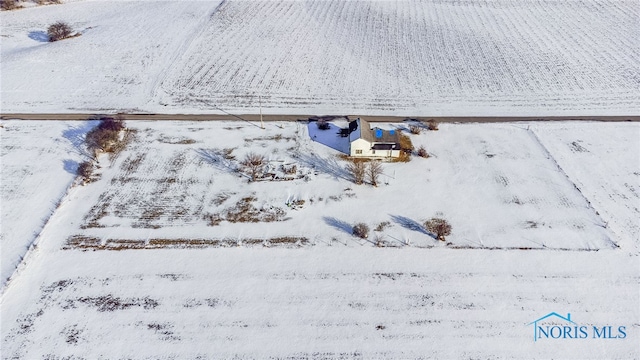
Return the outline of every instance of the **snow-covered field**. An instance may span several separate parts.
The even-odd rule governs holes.
[[[88,158],[82,141],[93,122],[4,121],[0,124],[1,200],[0,237],[0,327],[2,359],[373,359],[640,358],[640,125],[636,123],[570,123],[440,124],[440,130],[410,136],[415,147],[424,146],[432,157],[385,164],[379,187],[354,184],[345,166],[346,139],[335,136],[342,119],[325,131],[304,122],[268,122],[265,129],[252,122],[128,121],[128,146],[115,157],[101,156],[94,181],[82,186],[74,178],[78,163]],[[633,0],[245,1],[124,1],[76,0],[61,4],[0,12],[0,107],[3,112],[53,112],[258,113],[259,99],[264,113],[371,114],[411,116],[449,116],[640,115],[640,6]],[[266,156],[269,179],[252,182],[236,169],[250,151]],[[81,36],[54,43],[47,42],[46,27],[59,19],[68,22]],[[424,219],[443,216],[452,226],[452,233],[442,242],[421,227]],[[561,326],[565,336],[534,339],[534,321],[550,313],[560,314],[540,323]],[[366,240],[351,236],[352,225],[363,222],[372,230]],[[405,129],[409,123],[380,124],[388,129]],[[572,326],[585,327],[582,339]]]
[[[5,112],[117,111],[122,109],[156,112],[201,112],[224,111],[257,113],[259,95],[266,113],[347,113],[417,115],[637,115],[640,111],[640,46],[638,42],[640,7],[635,0],[533,1],[251,1],[222,1],[87,1],[0,13],[2,24],[2,107]],[[44,31],[55,20],[67,20],[82,36],[56,43],[47,43]]]
[[[214,1],[80,1],[61,5],[38,7],[0,13],[2,24],[1,70],[2,74],[1,93],[3,112],[92,111],[107,111],[118,109],[132,111],[143,109],[157,108],[152,100],[156,81],[172,66],[182,50],[192,38],[196,37],[208,15],[218,4]],[[53,43],[47,42],[46,30],[49,25],[60,20],[65,21],[83,35],[75,38]]]
[[[599,212],[599,216],[603,219],[621,242],[631,245],[635,242],[636,246],[640,245],[640,196],[638,192],[640,183],[640,127],[632,124],[592,124],[564,123],[560,124],[547,124],[535,127],[535,131],[541,142],[551,153],[558,164],[580,191]],[[601,154],[594,158],[593,153]]]
[[[2,358],[10,358],[268,358],[639,358],[638,230],[639,170],[640,127],[634,123],[441,124],[440,130],[410,136],[415,146],[424,145],[433,157],[386,165],[381,186],[354,185],[345,171],[336,130],[318,131],[313,123],[266,123],[266,130],[247,122],[128,122],[133,140],[116,158],[101,157],[98,181],[71,188],[41,233],[38,245],[2,294]],[[551,312],[569,313],[580,326],[625,326],[625,339],[544,339],[534,342],[532,321]],[[275,176],[292,180],[251,182],[233,170],[247,152],[265,154]],[[3,145],[16,143],[28,133],[34,142],[66,148],[65,140],[53,134],[29,132],[29,122],[4,122]],[[443,244],[415,226],[435,214],[449,219],[454,230]],[[372,229],[385,220],[389,225],[362,241],[348,234],[353,223],[366,222]],[[270,216],[282,221],[247,223],[229,221],[245,205],[247,217],[261,221]],[[3,158],[33,158],[27,151],[3,148]],[[69,129],[78,134],[84,123],[52,123],[53,129]],[[25,199],[49,194],[46,188],[26,187]],[[3,164],[3,181],[21,176],[20,166],[6,172]],[[63,169],[67,155],[61,150],[53,162]],[[30,204],[14,202],[17,211],[27,215]],[[295,174],[286,175],[280,166],[297,168]],[[407,124],[384,124],[389,129]],[[385,247],[373,246],[377,237]],[[594,171],[598,163],[607,171]]]
[[[616,248],[619,241],[593,207],[549,155],[530,129],[523,125],[442,125],[442,130],[414,136],[415,147],[424,144],[432,155],[430,159],[415,158],[411,163],[386,163],[379,188],[353,185],[339,152],[323,144],[324,136],[345,142],[334,130],[318,131],[314,123],[268,123],[265,131],[255,124],[238,122],[187,123],[183,122],[131,122],[135,142],[109,165],[102,163],[101,178],[78,193],[76,227],[67,227],[70,239],[98,238],[108,241],[140,241],[151,246],[150,240],[192,239],[242,241],[270,240],[276,238],[305,238],[311,245],[331,241],[353,246],[372,245],[373,240],[356,242],[351,236],[351,226],[362,221],[374,229],[383,221],[390,224],[376,234],[386,245],[426,247],[442,246],[419,226],[427,218],[441,215],[450,221],[454,229],[448,247],[523,248],[589,250]],[[248,152],[263,153],[269,162],[268,172],[287,179],[281,168],[297,167],[292,180],[251,182],[234,171]],[[245,205],[261,213],[235,222],[232,215]],[[634,191],[637,175],[625,174]],[[263,223],[252,220],[273,217],[266,231]],[[637,209],[630,207],[631,216],[638,215]],[[309,128],[318,140],[312,142]],[[388,125],[402,129],[404,124]],[[211,218],[221,220],[214,225]]]
[[[8,121],[2,123],[0,130],[0,143],[1,183],[0,197],[1,207],[0,235],[1,259],[0,286],[4,286],[6,281],[36,239],[43,226],[57,207],[74,179],[78,163],[86,157],[84,146],[84,135],[92,125],[88,122],[56,122],[44,121],[22,122]]]

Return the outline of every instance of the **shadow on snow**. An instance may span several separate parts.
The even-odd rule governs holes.
[[[322,144],[340,152],[349,155],[349,138],[340,136],[340,132],[341,128],[332,123],[328,123],[330,129],[324,130],[320,130],[317,126],[317,122],[309,122],[308,127],[308,131],[309,135],[312,140]]]
[[[405,228],[411,230],[416,231],[429,236],[437,240],[437,235],[431,233],[424,229],[424,227],[419,223],[409,218],[403,216],[395,215],[391,215],[392,220],[400,225]]]
[[[31,31],[30,33],[29,31],[28,37],[33,40],[40,42],[49,42],[49,37],[47,33],[43,31]]]
[[[350,235],[352,235],[352,227],[350,224],[343,221],[335,218],[333,217],[328,217],[324,216],[323,219],[326,224],[331,226],[338,230],[342,231]]]

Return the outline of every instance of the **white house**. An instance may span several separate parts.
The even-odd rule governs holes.
[[[377,128],[371,129],[367,121],[359,118],[349,123],[350,156],[355,157],[380,158],[394,158],[400,156],[400,151],[399,136],[395,130],[388,131]]]

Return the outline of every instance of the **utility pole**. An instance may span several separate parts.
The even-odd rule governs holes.
[[[259,100],[260,116],[261,128],[264,129],[264,125],[263,120],[261,104],[261,95],[259,95]]]

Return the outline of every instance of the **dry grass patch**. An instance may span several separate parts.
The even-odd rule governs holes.
[[[130,174],[136,172],[142,162],[145,158],[147,154],[145,153],[136,153],[138,154],[133,154],[128,158],[120,164],[120,169],[126,173],[126,174]]]
[[[230,240],[223,240],[201,239],[151,239],[146,247],[147,249],[170,248],[194,248],[217,247],[225,247],[236,246],[237,242]]]
[[[117,250],[115,251],[128,250],[159,249],[170,249],[174,248],[185,249],[190,249],[245,246],[246,247],[260,246],[275,247],[300,247],[310,245],[309,239],[305,237],[295,236],[284,236],[265,239],[250,238],[246,239],[169,239],[157,238],[151,239],[147,242],[143,240],[119,239],[108,239],[103,242],[99,238],[82,235],[75,235],[68,238],[63,250],[77,249],[86,251],[91,250]]]
[[[272,245],[293,245],[293,244],[302,246],[303,245],[307,245],[309,244],[309,240],[307,238],[303,237],[275,237],[277,238],[272,238],[267,241]]]
[[[141,240],[110,239],[103,242],[99,238],[80,235],[74,235],[69,238],[63,248],[65,250],[71,249],[92,250],[117,250],[140,249],[145,248],[145,241]]]
[[[286,214],[283,209],[276,207],[272,207],[268,209],[259,209],[254,206],[254,203],[257,199],[253,196],[249,196],[241,199],[232,207],[226,210],[224,217],[226,220],[232,223],[243,223],[250,222],[254,223],[259,222],[267,222],[282,221]]]
[[[160,137],[158,140],[159,142],[168,144],[179,145],[183,145],[192,144],[196,143],[196,141],[192,139],[184,137]]]
[[[410,161],[411,153],[413,152],[414,148],[410,137],[398,131],[398,136],[400,147],[400,156],[394,161],[399,162],[406,162]]]
[[[126,299],[114,297],[111,294],[97,297],[85,297],[77,299],[76,301],[96,308],[100,312],[123,310],[134,306],[141,307],[148,310],[156,307],[159,305],[158,301],[148,297],[142,298],[130,298]]]
[[[113,194],[105,194],[107,193],[101,195],[96,204],[92,206],[88,213],[84,218],[85,224],[81,225],[81,229],[92,228],[100,228],[105,227],[98,222],[107,215],[107,209],[109,206],[109,204],[113,199],[115,195]]]
[[[280,134],[276,134],[276,135],[251,138],[245,138],[244,140],[245,142],[262,141],[274,141],[278,142],[282,140],[288,141],[292,141],[296,138],[292,136],[284,136]]]

